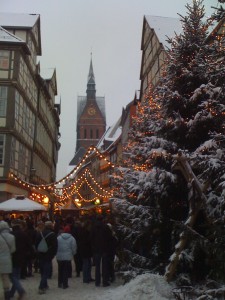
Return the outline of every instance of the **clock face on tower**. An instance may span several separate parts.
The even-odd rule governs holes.
[[[93,114],[94,116],[96,112],[95,108],[91,107],[89,108],[88,109],[88,114],[93,116]]]

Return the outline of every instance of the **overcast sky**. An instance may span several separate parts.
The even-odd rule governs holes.
[[[140,90],[140,83],[139,79],[141,62],[141,39],[143,20],[144,15],[150,15],[170,17],[178,17],[177,13],[186,15],[185,5],[191,1],[185,0],[0,0],[0,12],[30,13],[41,14],[41,36],[42,46],[41,69],[56,68],[58,93],[57,102],[61,96],[62,103],[60,120],[61,144],[57,169],[57,180],[63,177],[69,172],[68,165],[74,154],[76,141],[76,112],[78,95],[86,95],[87,78],[90,64],[90,53],[92,52],[93,65],[96,84],[96,96],[105,96],[107,127],[116,122],[125,106],[133,99],[136,90]],[[208,16],[211,11],[210,7],[217,4],[217,0],[205,0],[204,4]]]

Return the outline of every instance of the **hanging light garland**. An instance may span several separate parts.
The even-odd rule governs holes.
[[[48,184],[44,184],[38,185],[27,182],[21,179],[16,175],[12,173],[9,173],[9,177],[14,180],[20,185],[29,189],[42,190],[47,190],[51,192],[60,202],[63,202],[76,193],[79,194],[81,201],[90,202],[97,200],[97,196],[90,200],[84,199],[79,192],[80,189],[85,182],[92,192],[99,197],[103,198],[107,198],[113,195],[107,190],[102,188],[102,187],[95,179],[93,175],[90,170],[91,169],[86,168],[79,177],[75,179],[75,178],[82,168],[84,168],[88,158],[95,154],[101,159],[103,159],[110,167],[114,168],[114,164],[113,164],[101,153],[99,151],[95,146],[90,146],[87,151],[80,163],[68,174],[60,180],[56,182]],[[65,184],[67,180],[72,180],[72,184],[64,187],[59,187],[56,185]],[[87,179],[88,176],[97,188],[95,189]],[[97,190],[101,190],[100,194]]]
[[[97,156],[106,161],[110,167],[114,168],[114,164],[113,164],[101,153],[99,151],[95,146],[90,146],[87,151],[80,163],[68,174],[60,180],[53,183],[47,184],[36,185],[20,179],[15,174],[11,173],[8,176],[16,180],[21,184],[29,188],[31,187],[43,189],[48,189],[53,190],[58,189],[57,185],[64,184],[65,184],[66,181],[70,179],[73,179],[78,172],[84,165],[89,157],[95,153],[97,154]]]
[[[67,196],[71,197],[72,196],[79,193],[79,191],[85,183],[86,183],[89,188],[93,193],[99,197],[106,199],[112,196],[112,193],[105,189],[97,182],[89,169],[85,169],[85,170],[80,177],[76,180],[76,184],[71,184],[69,189],[68,187],[62,191],[66,191],[65,192],[66,196],[60,195],[55,194],[57,198],[63,200],[67,198]],[[94,201],[96,197],[89,201],[90,200],[86,200],[82,197],[83,200],[81,201],[89,202]],[[90,178],[92,182],[90,183],[87,178]],[[96,190],[93,186],[94,184],[97,188]],[[101,192],[100,194],[97,190],[98,190],[98,188]],[[79,185],[77,184],[78,182],[79,184]]]

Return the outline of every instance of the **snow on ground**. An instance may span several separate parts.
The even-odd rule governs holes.
[[[164,278],[162,276],[151,274],[146,274],[140,275],[128,283],[124,285],[121,279],[117,277],[115,282],[108,287],[95,287],[94,281],[93,283],[86,284],[82,282],[82,277],[79,278],[75,277],[75,272],[73,272],[73,277],[69,281],[69,289],[60,289],[57,285],[57,264],[54,260],[53,277],[48,282],[50,288],[45,295],[38,295],[38,287],[40,278],[40,274],[34,272],[34,276],[21,281],[27,293],[26,300],[59,300],[63,299],[84,300],[149,300],[161,300],[174,299],[171,292],[172,286],[165,282]],[[0,300],[4,299],[1,292],[0,296]],[[13,298],[17,300],[17,295]]]
[[[116,300],[144,300],[151,300],[149,299],[159,300],[174,299],[174,296],[172,294],[172,287],[166,283],[164,278],[162,276],[151,274],[144,274],[138,276],[127,284],[115,288],[104,295],[104,299],[111,300],[115,299]]]

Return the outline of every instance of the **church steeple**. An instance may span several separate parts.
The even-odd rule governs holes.
[[[89,72],[88,76],[87,89],[86,91],[87,95],[87,101],[90,100],[95,100],[96,98],[95,80],[94,72],[93,70],[92,57],[92,52],[91,54],[91,58]]]
[[[106,128],[105,103],[105,97],[100,96],[96,96],[95,83],[95,78],[93,69],[92,56],[91,57],[87,85],[86,96],[78,96],[77,101],[77,123],[76,130],[77,128],[76,147],[75,154],[73,158],[70,163],[71,166],[78,165],[83,156],[88,148],[92,145],[96,146],[101,138],[105,132]]]

